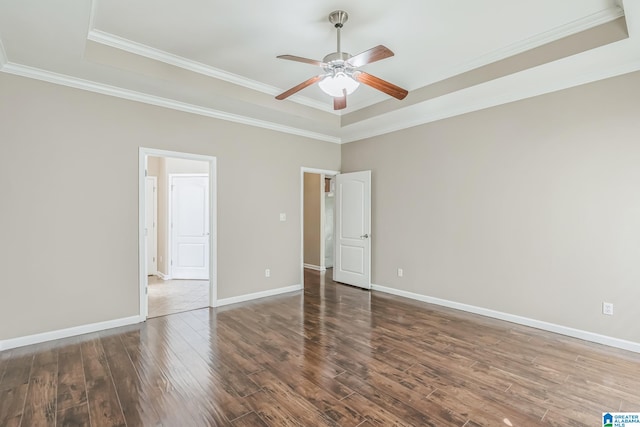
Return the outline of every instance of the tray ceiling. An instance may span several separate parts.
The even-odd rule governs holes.
[[[62,0],[53,2],[0,0],[0,70],[161,106],[335,142],[347,142],[640,69],[640,51],[633,26],[640,14],[638,2],[605,0],[482,0],[437,1],[429,0],[402,0],[389,7],[389,2],[354,0],[344,4],[336,1],[304,2],[285,0],[262,2],[203,0],[137,0]],[[396,56],[365,66],[363,70],[410,90],[410,95],[401,102],[363,85],[348,98],[348,109],[334,113],[331,98],[314,85],[281,102],[273,96],[319,73],[317,67],[276,59],[277,54],[291,54],[319,60],[335,49],[335,31],[326,16],[335,9],[346,9],[350,16],[342,32],[342,49],[355,54],[381,43],[390,48]]]

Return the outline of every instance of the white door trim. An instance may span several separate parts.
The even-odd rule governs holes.
[[[217,300],[217,158],[213,156],[186,153],[139,147],[139,172],[138,177],[139,199],[139,223],[138,230],[139,252],[139,313],[142,319],[146,320],[148,311],[146,257],[146,248],[144,234],[146,201],[145,200],[145,171],[147,167],[147,160],[148,156],[178,158],[190,160],[205,161],[209,163],[209,228],[210,232],[209,239],[210,254],[209,285],[209,307],[215,307]]]
[[[152,225],[151,230],[147,229],[147,224],[145,224],[147,247],[146,245],[147,256],[151,250],[154,259],[152,271],[147,271],[147,276],[152,275],[158,275],[157,266],[157,254],[158,250],[157,235],[158,237],[157,228],[157,219],[158,215],[157,210],[158,206],[157,201],[157,176],[145,176],[146,184],[150,182],[152,183],[153,198]],[[149,187],[145,186],[145,193]],[[149,262],[147,258],[147,266]],[[147,213],[145,210],[145,217]]]
[[[311,173],[329,176],[332,177],[340,173],[340,171],[313,168],[305,167],[301,167],[300,176],[300,247],[300,285],[304,287],[304,173]],[[324,264],[323,259],[322,262]]]

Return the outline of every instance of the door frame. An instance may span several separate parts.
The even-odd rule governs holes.
[[[146,320],[148,313],[147,275],[146,258],[147,257],[144,230],[145,225],[146,193],[145,179],[147,167],[147,160],[148,156],[171,158],[179,158],[188,160],[205,161],[209,163],[209,246],[210,250],[209,269],[209,307],[215,307],[217,303],[217,173],[217,158],[212,156],[139,147],[139,156],[138,187],[139,191],[138,204],[139,216],[138,231],[139,253],[138,265],[139,273],[139,314],[142,319]]]
[[[153,183],[153,218],[152,217],[154,234],[153,237],[153,244],[152,248],[155,253],[155,270],[151,272],[147,270],[147,275],[157,275],[158,271],[157,267],[158,261],[158,229],[157,231],[158,223],[157,183],[158,177],[154,176],[145,176],[145,196],[147,195],[146,193],[147,189],[146,185],[149,180]],[[145,211],[145,229],[146,231],[145,238],[149,238],[149,231],[146,227],[146,209]],[[147,256],[149,250],[148,239],[145,239],[146,244]],[[148,259],[147,264],[148,266]]]
[[[169,261],[168,274],[171,279],[174,278],[172,261],[173,257],[173,229],[171,226],[174,214],[173,209],[173,199],[172,180],[176,177],[203,177],[208,176],[208,174],[202,173],[170,173],[168,176],[168,184],[169,188],[168,193],[168,203],[167,226],[167,253]],[[209,231],[209,235],[211,235],[211,228]],[[209,270],[211,270],[210,266]]]
[[[341,171],[321,169],[306,167],[301,167],[300,176],[300,248],[300,285],[304,287],[304,174],[309,173],[318,174],[333,177],[341,173],[339,172]],[[321,188],[325,188],[323,184]],[[325,244],[321,243],[321,247]],[[335,245],[335,238],[334,240],[334,247]],[[323,259],[321,263],[324,263]],[[322,215],[324,215],[323,211]]]

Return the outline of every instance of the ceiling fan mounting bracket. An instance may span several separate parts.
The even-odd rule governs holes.
[[[347,12],[341,10],[338,10],[331,12],[328,17],[330,23],[334,25],[334,27],[338,28],[342,28],[345,22],[346,23],[348,19],[348,15]]]

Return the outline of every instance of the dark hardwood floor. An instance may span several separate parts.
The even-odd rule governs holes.
[[[143,324],[43,344],[0,352],[0,426],[201,426],[222,425],[245,426],[363,426],[599,426],[603,411],[640,411],[640,355],[508,323],[335,283],[316,272],[308,271],[304,291],[211,310],[203,309],[151,319]]]

